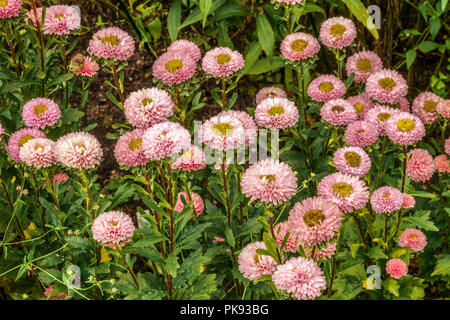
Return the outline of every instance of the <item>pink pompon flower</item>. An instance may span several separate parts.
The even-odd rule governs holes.
[[[405,112],[410,112],[410,103],[406,97],[400,97],[399,100],[399,102],[395,104],[391,104],[390,107],[392,107],[394,109]]]
[[[334,254],[335,256],[336,248],[337,244],[335,242],[333,243],[327,243],[325,247],[322,247],[322,249],[316,250],[314,254],[314,257],[320,259],[326,259],[331,258]],[[305,248],[304,250],[307,257],[311,257],[312,251],[312,249]]]
[[[445,151],[449,156],[450,154],[450,137],[446,139],[445,142],[444,147]]]
[[[274,97],[283,98],[287,98],[285,91],[277,87],[271,86],[270,87],[266,87],[259,90],[256,95],[256,104],[258,105],[264,100],[268,98],[276,98]]]
[[[297,33],[288,34],[283,40],[280,47],[281,52],[283,57],[291,61],[299,61],[310,58],[316,55],[320,49],[320,45],[316,38],[312,35],[305,33],[299,32]]]
[[[204,209],[204,203],[200,195],[194,192],[191,192],[191,200],[192,198],[195,213],[199,216],[203,213]],[[175,212],[182,212],[184,208],[184,205],[181,198],[182,196],[185,200],[188,205],[190,201],[187,192],[183,191],[178,194],[178,198],[175,206],[174,209]]]
[[[21,8],[22,8],[22,0],[3,0],[1,1],[0,2],[0,19],[6,19],[15,17],[19,16]]]
[[[87,56],[83,56],[82,54],[76,54],[71,60],[69,65],[70,69],[75,75],[84,77],[91,78],[96,75],[100,67],[99,66],[97,62],[93,61],[91,57]]]
[[[226,77],[230,76],[234,73],[242,69],[245,63],[244,58],[241,53],[238,52],[226,47],[218,47],[208,51],[205,55],[202,60],[202,67],[203,71],[211,75],[216,78],[222,77]]]
[[[362,148],[358,147],[343,147],[345,148],[340,148],[334,153],[333,158],[333,162],[337,170],[345,174],[348,174],[362,178],[364,176],[368,173],[371,167],[371,161],[369,156]]]
[[[191,138],[189,132],[179,124],[177,123],[167,121],[167,122],[158,123],[144,132],[142,139],[142,148],[145,155],[149,160],[161,160],[176,155],[190,146]]]
[[[0,124],[0,143],[2,140],[2,136],[5,132],[4,127],[3,129],[1,122]]]
[[[194,145],[190,145],[188,149],[186,149],[184,153],[171,165],[172,169],[177,169],[188,172],[201,170],[206,168],[206,157],[204,152],[198,147]]]
[[[373,126],[370,122],[366,121],[355,121],[347,126],[344,136],[345,142],[349,145],[355,147],[359,147],[363,148],[371,145],[377,141],[379,137],[379,130],[377,126]]]
[[[422,250],[426,247],[427,243],[427,239],[424,233],[421,231],[417,229],[413,228],[408,228],[403,231],[398,240],[398,245],[401,247],[409,247],[412,251],[417,252]]]
[[[400,111],[387,107],[376,104],[374,108],[370,109],[367,113],[364,119],[366,121],[370,123],[372,128],[374,125],[378,128],[380,137],[381,136],[385,136],[386,134],[386,125],[387,121],[397,113]]]
[[[202,55],[202,54],[199,47],[193,42],[188,40],[182,39],[173,42],[167,49],[168,52],[171,51],[179,52],[185,55],[187,55],[191,57],[195,62],[199,61]]]
[[[448,100],[443,100],[436,106],[436,110],[438,114],[445,118],[450,118],[450,99],[446,99]]]
[[[435,170],[435,165],[433,161],[433,157],[431,155],[426,149],[417,148],[410,151],[407,156],[408,162],[407,160],[406,172],[408,176],[412,181],[417,182],[425,182],[430,180]]]
[[[302,3],[305,0],[275,0],[276,2],[289,5],[293,5]]]
[[[152,69],[153,75],[158,79],[164,83],[170,86],[182,83],[192,78],[195,74],[197,65],[195,61],[188,55],[179,51],[168,51],[161,55],[154,63]]]
[[[46,9],[44,26],[43,27],[44,34],[53,35],[65,35],[70,34],[71,31],[79,28],[81,19],[79,11],[75,9],[75,7],[67,5],[53,5]]]
[[[31,128],[23,128],[11,134],[9,139],[8,144],[6,148],[12,159],[16,162],[21,162],[20,155],[20,148],[27,142],[32,139],[37,138],[46,138],[45,133],[37,129]]]
[[[325,103],[320,110],[320,114],[323,120],[332,125],[337,126],[343,125],[347,125],[357,120],[358,117],[354,108],[352,104],[343,99],[334,99],[336,100],[331,100]]]
[[[97,57],[105,59],[111,59],[115,61],[123,61],[127,60],[133,56],[135,48],[135,41],[127,32],[117,27],[109,27],[100,30],[95,33],[89,43],[88,52]]]
[[[42,19],[42,14],[43,8],[41,7],[38,8],[36,8],[36,12],[36,16],[35,15],[35,13],[33,9],[31,9],[28,11],[26,13],[25,23],[29,24],[28,23],[28,20],[31,20],[32,23],[36,28],[39,21],[39,23],[41,26],[43,22]],[[35,17],[37,16],[38,21],[35,19],[37,18]],[[22,2],[22,0],[19,1]]]
[[[246,144],[247,133],[241,120],[235,116],[230,114],[225,115],[218,115],[211,118],[203,123],[200,129],[200,138],[203,143],[214,149],[223,150],[237,149],[237,148]]]
[[[345,94],[346,90],[345,84],[340,79],[333,75],[322,75],[312,80],[308,87],[307,92],[310,97],[315,101],[320,102],[326,102],[335,99],[341,98]]]
[[[417,117],[409,113],[399,111],[387,120],[385,125],[385,129],[388,137],[395,143],[402,145],[411,145],[421,140],[425,135],[425,127],[421,120]]]
[[[68,175],[66,173],[62,172],[56,172],[52,177],[52,182],[54,186],[56,183],[61,184],[68,181],[69,179]]]
[[[58,160],[60,162],[65,166],[79,170],[84,169],[90,169],[94,168],[99,164],[103,154],[100,144],[96,137],[89,133],[85,132],[73,132],[62,137],[57,140],[55,148],[55,153]]]
[[[321,295],[321,290],[326,289],[326,280],[321,269],[316,262],[300,257],[293,257],[282,265],[278,266],[272,276],[272,280],[277,289],[285,291],[297,300],[312,300]]]
[[[61,116],[61,112],[59,106],[55,102],[50,99],[44,98],[34,98],[29,101],[24,105],[22,113],[22,117],[26,125],[30,127],[38,128],[42,129],[48,126],[52,126],[57,123]]]
[[[346,213],[361,209],[366,205],[369,197],[369,190],[365,182],[361,180],[357,177],[337,172],[324,177],[320,182],[317,189],[317,194],[318,196],[331,201],[338,205],[341,210]]]
[[[366,84],[366,91],[369,96],[374,99],[382,103],[394,104],[398,103],[401,97],[405,97],[408,91],[408,86],[406,81],[401,74],[394,70],[387,69],[383,69],[378,71],[371,74],[368,78]]]
[[[245,145],[248,146],[256,141],[258,132],[258,129],[254,120],[249,114],[243,111],[227,110],[229,111],[223,111],[216,116],[230,116],[236,118],[241,121],[242,124],[245,130]]]
[[[357,119],[359,120],[363,120],[368,111],[374,107],[374,105],[367,94],[363,93],[358,95],[347,98],[347,100],[346,101],[353,105],[354,108],[357,115]]]
[[[450,159],[448,159],[447,155],[443,154],[441,155],[439,155],[434,158],[434,163],[437,170],[442,173],[450,173]]]
[[[116,144],[114,151],[115,156],[119,164],[122,165],[132,167],[145,165],[148,161],[142,149],[142,137],[145,130],[143,129],[135,129],[134,131],[128,132],[121,136]]]
[[[298,122],[299,116],[297,107],[295,103],[285,98],[267,98],[257,105],[255,112],[255,120],[258,125],[268,129],[285,129],[294,126]]]
[[[414,197],[408,194],[404,193],[403,194],[403,208],[408,209],[414,208],[416,202]]]
[[[130,242],[135,230],[131,217],[121,212],[115,211],[111,211],[103,213],[94,220],[92,227],[92,231],[94,240],[100,243],[104,246],[110,247],[114,249],[116,244],[123,247],[126,243]]]
[[[276,268],[276,261],[272,257],[265,255],[258,254],[255,250],[260,249],[267,250],[264,242],[260,241],[246,245],[238,257],[238,268],[245,278],[252,281],[257,279],[264,275],[271,275]]]
[[[296,252],[298,248],[298,244],[295,238],[292,234],[289,228],[288,222],[286,221],[284,222],[278,223],[274,228],[274,232],[278,246],[281,247],[285,237],[288,232],[290,233],[289,237],[287,239],[286,244],[283,250],[286,252],[291,252],[295,253]]]
[[[134,127],[141,128],[147,128],[158,123],[167,121],[169,117],[173,114],[174,103],[167,92],[158,88],[146,88],[131,93],[124,103],[124,110],[126,118]]]
[[[266,203],[272,203],[276,205],[287,201],[296,194],[297,186],[297,178],[290,166],[285,163],[270,158],[258,162],[250,166],[245,172],[242,177],[241,184],[243,194],[250,198],[252,201],[259,200]]]
[[[404,201],[403,195],[398,189],[388,186],[383,186],[374,191],[371,197],[370,202],[372,208],[377,214],[390,213],[400,210],[403,205],[403,199]]]
[[[330,18],[323,22],[320,29],[320,38],[323,43],[328,47],[332,48],[341,49],[348,46],[352,43],[356,36],[356,28],[351,20],[343,17],[333,17],[335,18]]]
[[[394,258],[389,260],[386,264],[386,271],[392,278],[399,279],[407,274],[408,270],[408,267],[404,261],[398,258]]]
[[[347,60],[346,67],[346,71],[348,76],[354,73],[354,81],[361,83],[365,83],[368,77],[373,73],[382,69],[383,67],[383,63],[380,57],[375,53],[371,51],[361,51],[350,56]]]
[[[37,169],[49,167],[56,163],[56,158],[54,152],[55,143],[51,140],[46,138],[34,138],[25,143],[20,149],[19,156],[22,161],[28,166],[33,167]]]
[[[434,93],[429,91],[427,91],[419,94],[414,100],[412,105],[412,109],[413,113],[417,115],[425,124],[430,124],[435,122],[438,120],[437,113],[437,106],[444,101],[443,99]]]
[[[323,242],[334,238],[341,225],[342,217],[341,212],[336,204],[330,201],[317,197],[307,198],[300,203],[296,203],[289,213],[288,221],[289,225],[289,229],[301,246],[306,246],[311,247],[316,246]]]

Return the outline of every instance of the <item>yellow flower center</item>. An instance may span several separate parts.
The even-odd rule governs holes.
[[[363,112],[364,108],[364,105],[360,103],[356,103],[358,104],[354,104],[354,108],[357,114],[361,114],[359,113]]]
[[[34,107],[34,111],[36,115],[40,115],[44,114],[47,109],[48,109],[47,106],[43,105],[38,105]]]
[[[363,129],[359,129],[357,132],[361,134],[366,132],[365,131],[364,129]]]
[[[76,146],[78,149],[82,149],[86,150],[86,147],[84,145],[80,144]]]
[[[285,112],[283,107],[279,106],[273,106],[268,110],[268,114],[272,116],[275,116],[283,114]]]
[[[230,133],[234,128],[235,127],[228,123],[217,123],[212,126],[213,131],[214,131],[218,134],[223,135],[221,136],[226,136],[227,134],[227,131],[229,131],[228,133]]]
[[[319,88],[322,92],[327,93],[331,92],[334,88],[333,84],[331,82],[325,81],[321,83],[320,82]]]
[[[390,120],[391,114],[387,113],[381,113],[378,115],[378,119],[382,122],[386,122],[389,118]]]
[[[114,221],[108,221],[110,222],[107,222],[113,226],[117,226],[118,224],[118,222]]]
[[[142,139],[140,138],[136,138],[138,139],[134,139],[129,142],[129,148],[132,152],[133,151],[140,148],[140,147],[142,143]]]
[[[259,264],[260,260],[260,256],[258,254],[254,256],[254,259],[255,263]]]
[[[275,176],[273,175],[260,175],[260,177],[258,177],[262,180],[265,180],[269,182],[269,183],[273,183],[271,182],[275,181]]]
[[[194,155],[193,153],[188,151],[189,152],[185,152],[184,155],[184,157],[192,158]]]
[[[65,16],[64,14],[56,14],[55,17],[56,19],[60,20],[66,17]]]
[[[23,136],[19,141],[19,146],[21,147],[27,142],[33,139],[35,137],[31,136]]]
[[[346,110],[341,106],[337,105],[336,105],[334,106],[333,106],[331,110],[336,113],[340,113]]]
[[[414,240],[418,237],[417,236],[413,234],[413,235],[410,236],[411,241],[412,240]]]
[[[293,41],[291,45],[291,49],[297,52],[301,52],[308,46],[308,42],[302,39],[298,39],[294,41]]]
[[[0,7],[1,7],[5,8],[8,4],[8,0],[0,0]]]
[[[428,100],[424,102],[424,109],[428,112],[434,112],[437,105],[438,104],[434,101],[432,100]]]
[[[359,61],[358,59],[357,66],[358,68],[363,71],[369,71],[371,68],[371,61],[368,59],[360,59]]]
[[[273,92],[268,92],[266,95],[266,97],[271,97],[275,96],[276,98],[277,94]]]
[[[403,132],[409,132],[415,129],[415,124],[413,120],[407,118],[403,118],[405,119],[402,119],[397,122],[397,129]]]
[[[167,62],[165,66],[166,70],[172,73],[173,73],[182,68],[183,66],[183,65],[182,61],[178,59],[174,59]]]
[[[36,145],[34,149],[37,151],[39,150],[43,150],[44,149],[43,146],[39,145]]]
[[[383,198],[385,199],[389,199],[390,197],[390,193],[387,192],[383,194]]]
[[[344,25],[340,24],[334,24],[330,29],[331,34],[336,37],[340,37],[344,35],[344,34],[347,29]]]
[[[394,88],[396,84],[394,80],[391,78],[386,77],[386,78],[379,79],[378,82],[382,89],[390,91]]]
[[[311,211],[306,212],[303,218],[304,223],[309,227],[313,227],[321,224],[325,217],[322,210],[309,210]]]
[[[217,62],[218,64],[222,65],[228,63],[231,59],[230,55],[226,54],[220,54],[216,56]]]
[[[346,161],[350,166],[355,168],[360,166],[362,160],[361,156],[358,153],[350,151],[344,154]]]
[[[109,43],[111,45],[115,46],[120,44],[120,41],[118,37],[114,36],[104,36],[106,37],[102,38],[102,43]]]
[[[144,99],[143,99],[141,103],[145,106],[150,104],[154,101],[150,98],[146,98]]]
[[[333,192],[339,196],[340,198],[344,198],[349,196],[353,191],[353,187],[346,183],[340,182],[333,185]]]

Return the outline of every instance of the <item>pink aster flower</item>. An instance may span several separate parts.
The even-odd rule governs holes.
[[[386,271],[392,278],[399,279],[407,274],[408,270],[408,267],[404,261],[398,258],[394,258],[389,260],[386,264]]]
[[[115,148],[114,153],[119,165],[133,167],[147,164],[147,159],[142,149],[142,137],[144,133],[145,129],[135,129],[134,131],[128,132],[121,136],[116,144]]]
[[[321,109],[320,114],[323,120],[329,123],[334,126],[347,125],[357,120],[358,116],[352,104],[343,99],[334,99],[336,100],[331,100],[327,102],[323,105]]]
[[[20,149],[19,156],[22,161],[28,166],[33,167],[37,169],[49,167],[56,163],[56,158],[54,154],[54,148],[55,144],[52,140],[45,138],[34,138],[25,143]]]
[[[116,244],[123,247],[126,243],[130,242],[135,230],[131,217],[121,212],[113,211],[103,213],[95,219],[92,228],[93,237],[95,241],[100,242],[104,246],[110,247],[114,249]]]
[[[382,103],[394,104],[398,103],[400,98],[406,96],[408,90],[408,86],[406,81],[401,74],[394,70],[387,69],[383,69],[378,71],[371,74],[368,78],[366,84],[366,91],[369,96],[374,99]]]
[[[298,110],[295,103],[285,98],[267,98],[257,105],[255,112],[255,120],[258,125],[268,129],[285,129],[290,127],[295,126],[298,121],[299,117]]]
[[[351,104],[354,108],[358,118],[356,119],[360,120],[363,120],[368,111],[374,107],[374,106],[368,95],[365,93],[363,93],[358,95],[347,98],[347,102]]]
[[[445,151],[449,156],[450,154],[450,137],[446,139],[445,142],[444,149],[445,147]]]
[[[393,109],[399,110],[405,112],[410,112],[410,104],[407,98],[405,97],[400,97],[398,103],[390,105]]]
[[[390,213],[400,210],[403,205],[403,199],[404,201],[403,195],[398,189],[388,186],[383,186],[374,191],[371,197],[370,202],[372,208],[377,214]]]
[[[2,137],[1,137],[5,132],[4,127],[3,129],[1,122],[0,125],[0,143],[2,141]]]
[[[204,209],[204,203],[200,195],[194,192],[191,192],[191,200],[192,198],[195,213],[199,216],[203,213]],[[175,212],[182,212],[184,208],[184,205],[181,199],[182,196],[185,200],[187,205],[190,201],[187,192],[183,191],[178,194],[178,198],[175,206],[174,209]]]
[[[61,112],[59,106],[53,101],[49,99],[45,98],[34,98],[29,101],[24,105],[22,113],[22,117],[26,125],[30,127],[39,128],[43,129],[47,126],[52,126],[57,123],[61,116]]]
[[[21,8],[22,8],[22,0],[3,0],[1,1],[0,2],[0,19],[6,19],[15,17],[19,16]]]
[[[298,4],[303,2],[305,0],[275,0],[276,2],[289,5],[293,5]]]
[[[333,75],[322,75],[312,80],[308,87],[307,92],[310,97],[315,101],[320,102],[326,102],[335,99],[341,98],[345,94],[346,90],[345,84],[340,79]]]
[[[73,132],[75,133],[70,133],[58,139],[55,148],[55,154],[59,162],[68,167],[80,170],[83,169],[90,169],[94,168],[99,164],[103,154],[100,143],[92,134],[85,132]]]
[[[55,185],[56,183],[61,184],[68,181],[69,179],[68,175],[63,172],[56,172],[52,177],[52,184]]]
[[[326,280],[321,269],[316,262],[300,257],[293,257],[282,265],[278,266],[272,276],[272,280],[277,289],[285,291],[298,300],[312,300],[321,295],[321,290],[326,289]]]
[[[75,8],[71,6],[65,5],[53,5],[46,9],[44,26],[43,27],[44,34],[53,35],[65,35],[70,34],[71,31],[79,28],[81,19],[79,12]]]
[[[414,100],[412,105],[412,109],[413,113],[417,115],[423,122],[425,124],[430,124],[436,122],[438,119],[436,109],[438,105],[445,101],[437,95],[432,92],[426,91],[418,95]]]
[[[375,53],[371,51],[361,51],[350,56],[347,60],[346,67],[347,75],[349,76],[354,73],[354,81],[361,83],[365,83],[368,77],[373,73],[382,69],[383,67],[383,63],[380,57]]]
[[[441,155],[439,155],[434,158],[434,163],[437,170],[442,173],[450,173],[450,159],[448,159],[447,155],[443,154]]]
[[[69,66],[71,71],[76,75],[84,77],[91,78],[96,75],[100,67],[99,67],[98,63],[92,60],[91,57],[86,56],[86,57],[81,54],[76,54],[71,60]]]
[[[379,137],[379,130],[377,126],[373,126],[370,122],[366,121],[355,121],[347,126],[344,136],[345,142],[349,145],[355,147],[360,147],[362,148],[371,145],[377,141]]]
[[[320,29],[320,38],[323,43],[328,47],[332,48],[341,49],[348,46],[352,43],[356,36],[356,28],[351,20],[343,17],[333,17],[335,18],[330,18],[323,22]]]
[[[343,147],[345,148],[340,148],[334,153],[333,158],[333,162],[337,170],[345,174],[348,174],[362,178],[364,176],[368,173],[371,167],[371,161],[369,156],[362,148],[358,147]]]
[[[318,196],[335,203],[343,212],[347,213],[362,209],[367,203],[369,196],[369,190],[365,182],[361,180],[357,177],[337,172],[324,177],[320,182],[317,189]]]
[[[258,105],[264,100],[268,98],[276,98],[274,97],[283,98],[287,98],[287,96],[284,90],[280,89],[281,88],[270,86],[272,87],[266,87],[259,90],[256,95],[256,104]]]
[[[247,133],[241,120],[230,114],[228,115],[217,115],[204,122],[200,129],[200,138],[203,143],[214,149],[223,150],[237,149],[240,146],[245,145]]]
[[[414,197],[408,194],[404,193],[403,194],[403,208],[408,209],[414,208],[416,202],[415,201]]]
[[[248,146],[257,140],[258,129],[252,117],[247,113],[243,111],[238,111],[230,110],[228,111],[223,111],[216,116],[222,117],[220,116],[230,116],[236,118],[241,121],[242,124],[245,130],[245,145]]]
[[[238,270],[242,273],[244,277],[252,281],[257,279],[264,275],[271,275],[276,268],[276,261],[272,257],[265,255],[261,255],[256,252],[257,249],[262,249],[267,250],[263,241],[259,241],[247,245],[238,256]]]
[[[401,247],[409,247],[412,251],[417,252],[422,250],[426,247],[427,243],[427,239],[424,233],[421,231],[417,229],[413,228],[408,228],[403,231],[398,240],[398,245]]]
[[[206,167],[206,160],[205,153],[198,147],[194,145],[190,145],[188,149],[186,149],[184,153],[171,165],[172,169],[177,169],[188,172],[201,170]]]
[[[445,118],[450,118],[450,99],[446,99],[448,100],[443,100],[436,106],[436,110],[438,114]]]
[[[168,51],[161,55],[154,63],[152,69],[153,75],[158,79],[164,83],[170,86],[182,83],[192,78],[195,74],[197,65],[190,55],[185,54],[179,51]]]
[[[317,259],[326,259],[331,258],[334,254],[335,256],[336,248],[337,244],[335,242],[333,243],[327,243],[326,246],[321,249],[314,252],[314,257]],[[304,249],[306,256],[310,258],[312,253],[312,249],[305,248],[307,249]]]
[[[399,111],[387,120],[385,124],[385,129],[388,137],[395,143],[402,145],[411,145],[421,140],[425,135],[425,127],[422,122],[419,118],[409,113]]]
[[[226,77],[230,76],[234,73],[242,69],[245,63],[244,58],[241,53],[238,52],[226,47],[218,47],[208,51],[205,55],[202,60],[202,67],[203,71],[211,75],[216,78],[222,77]]]
[[[407,160],[406,172],[408,176],[412,181],[417,182],[425,182],[429,180],[432,176],[435,170],[435,165],[433,161],[433,157],[431,155],[426,149],[417,148],[410,151],[407,156],[408,162]]]
[[[291,61],[298,61],[310,58],[316,55],[320,49],[320,45],[316,38],[312,35],[305,33],[299,32],[287,35],[282,42],[280,48],[283,57]]]
[[[167,49],[168,53],[170,51],[180,52],[182,54],[190,56],[193,61],[197,62],[201,59],[202,54],[199,47],[193,42],[188,40],[182,39],[173,42]]]
[[[341,213],[337,205],[330,201],[317,197],[307,198],[300,203],[296,203],[289,213],[288,221],[289,229],[301,246],[313,247],[318,245],[322,242],[330,240],[334,238],[341,225],[342,218]]]
[[[142,149],[146,157],[150,160],[161,160],[165,158],[171,157],[179,153],[189,147],[191,139],[189,132],[179,124],[170,121],[156,124],[145,131],[142,137]]]
[[[296,252],[298,248],[298,244],[295,238],[292,234],[289,228],[288,222],[286,221],[284,222],[278,223],[274,228],[274,232],[278,246],[281,247],[285,237],[288,232],[290,233],[289,237],[287,239],[286,244],[283,250],[286,252],[291,252],[295,253]]]
[[[20,155],[20,148],[27,142],[32,139],[37,138],[46,138],[45,133],[37,129],[31,128],[23,128],[11,134],[9,139],[8,144],[6,148],[12,159],[16,162],[21,162]]]
[[[99,30],[95,33],[89,43],[88,52],[97,57],[105,59],[111,59],[115,61],[124,61],[133,56],[135,48],[135,41],[128,33],[117,27],[110,27]]]
[[[381,136],[385,136],[386,134],[386,125],[387,121],[397,113],[400,111],[387,107],[379,105],[376,105],[376,106],[368,111],[364,119],[365,121],[369,122],[371,127],[375,126],[374,125],[378,128],[380,137]]]
[[[26,18],[24,19],[25,23],[29,24],[28,23],[28,20],[31,20],[32,23],[36,28],[39,20],[39,24],[42,25],[43,22],[42,15],[43,8],[41,7],[38,8],[36,8],[36,15],[35,17],[35,13],[33,9],[30,9],[30,10],[26,12]],[[36,16],[37,16],[37,20],[36,21]],[[22,2],[22,0],[19,1]]]
[[[241,184],[243,194],[250,198],[252,201],[259,200],[266,203],[272,203],[276,205],[287,201],[296,194],[297,186],[297,179],[290,166],[285,163],[270,158],[258,162],[250,166],[245,172],[242,177]]]
[[[150,88],[142,89],[131,93],[124,103],[124,110],[126,118],[134,127],[143,128],[147,128],[158,123],[167,121],[169,117],[173,114],[174,103],[166,91],[156,88]]]

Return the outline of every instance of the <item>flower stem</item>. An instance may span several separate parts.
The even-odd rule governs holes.
[[[225,167],[225,163],[222,163],[221,166],[222,178],[224,187],[226,203],[227,219],[227,223],[229,228],[231,228],[231,209],[230,205],[228,188],[227,181],[227,175]]]
[[[128,264],[123,254],[122,249],[116,242],[115,245],[115,246],[118,252],[119,252],[123,262],[126,267],[126,268],[128,272],[132,278],[135,284],[137,289],[140,290],[140,287],[138,282],[132,270]]]
[[[226,92],[226,79],[224,78],[222,78],[222,109],[225,110],[227,106],[226,105],[227,101]]]
[[[37,32],[40,48],[39,46],[40,52],[40,57],[41,77],[40,75],[41,81],[41,93],[42,97],[46,97],[45,78],[45,65],[44,44],[44,39],[42,31],[42,26],[41,22],[38,17],[36,4],[36,0],[32,0],[31,3],[33,12],[37,26]]]
[[[125,99],[120,82],[116,67],[115,65],[111,65],[111,70],[113,74],[115,83],[116,89],[120,97],[120,99],[122,106],[122,110],[124,107]]]

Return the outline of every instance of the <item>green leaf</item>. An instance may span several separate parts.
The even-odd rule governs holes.
[[[424,41],[419,44],[419,48],[422,52],[427,53],[432,51],[439,47],[439,44],[435,42],[429,41]]]
[[[417,51],[412,49],[409,49],[406,54],[407,68],[409,69],[414,62],[416,58],[417,54]]]
[[[178,27],[178,31],[185,27],[195,23],[201,21],[202,17],[200,9],[198,7],[192,11],[188,16],[184,22]],[[212,6],[210,10],[211,13],[226,3],[226,0],[217,0],[213,1]]]
[[[166,264],[166,270],[172,277],[176,277],[177,273],[177,271],[180,266],[178,262],[177,257],[175,254],[170,254],[167,259]]]
[[[202,17],[202,26],[204,29],[206,21],[206,20],[212,6],[212,0],[199,0],[199,5]]]
[[[343,3],[346,4],[349,9],[352,13],[370,32],[374,37],[378,40],[379,37],[378,32],[374,24],[373,24],[371,16],[368,13],[366,8],[363,3],[359,0],[342,0]]]
[[[232,229],[228,228],[225,232],[225,236],[227,241],[230,245],[232,247],[236,246],[235,245],[235,240]]]
[[[429,24],[430,28],[430,33],[432,36],[433,41],[437,35],[438,34],[441,27],[441,22],[439,18],[440,17],[434,17],[430,20]]]
[[[431,275],[431,276],[440,275],[445,275],[449,276],[450,274],[450,254],[444,254],[442,257],[438,258],[435,269]]]
[[[303,10],[302,9],[302,14],[304,15],[308,13],[312,13],[316,12],[320,13],[325,17],[326,17],[326,13],[324,9],[321,6],[307,2],[305,6]]]
[[[368,256],[373,259],[388,259],[388,256],[386,255],[381,247],[373,247],[372,249],[371,247],[368,253]]]
[[[413,196],[417,196],[417,197],[433,199],[437,198],[437,195],[433,193],[422,191],[416,191],[410,194]]]
[[[245,56],[245,64],[241,74],[246,74],[250,68],[254,65],[260,55],[261,51],[261,46],[259,42],[255,42],[250,45],[250,49],[249,50]]]
[[[77,122],[85,115],[85,113],[79,110],[75,109],[65,109],[67,110],[63,110],[62,115],[63,113],[63,122],[67,123],[68,124],[72,123]]]
[[[399,287],[398,281],[392,278],[388,278],[385,282],[386,287],[390,293],[391,293],[397,297],[399,296],[399,291],[400,285]]]
[[[275,38],[274,33],[270,24],[264,12],[262,15],[257,15],[256,18],[256,24],[258,39],[260,44],[267,56],[271,56],[273,53],[274,46],[275,42]]]
[[[171,41],[175,41],[177,39],[178,35],[178,29],[181,23],[181,4],[180,0],[175,0],[172,4],[169,10],[168,17],[167,26],[168,24],[168,30]]]
[[[431,211],[427,210],[419,210],[421,211],[416,211],[413,216],[410,216],[403,218],[403,221],[406,225],[406,227],[415,227],[426,230],[431,231],[439,231],[439,230],[430,219],[430,215]]]

